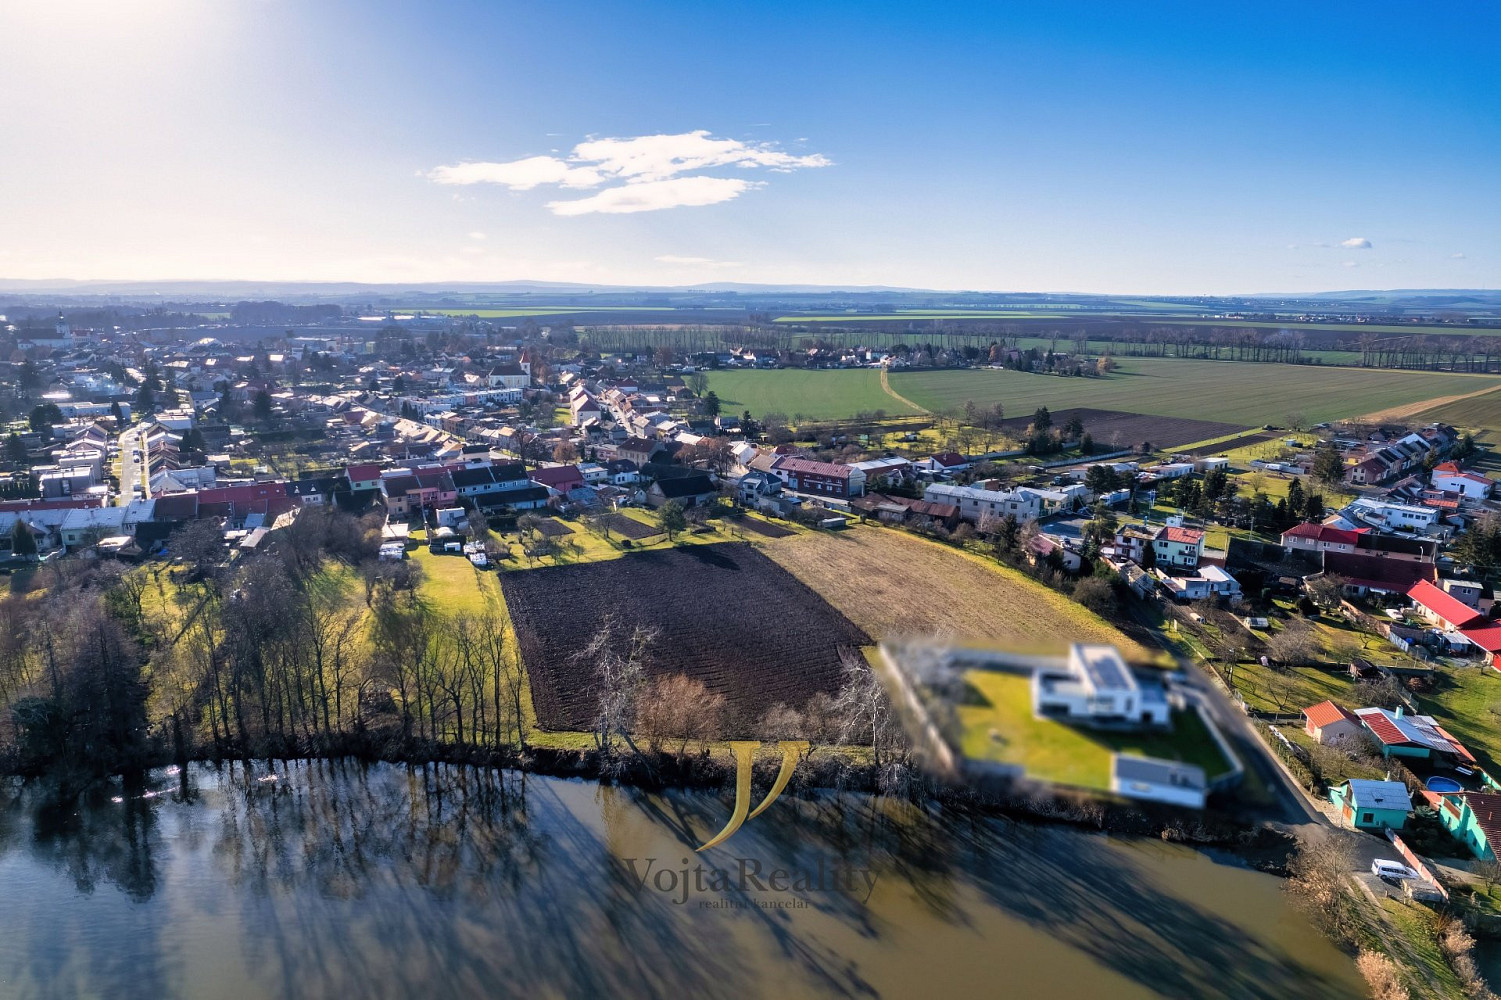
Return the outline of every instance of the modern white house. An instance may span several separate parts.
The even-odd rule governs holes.
[[[1171,712],[1161,685],[1141,683],[1113,645],[1071,644],[1066,663],[1060,667],[1039,667],[1031,678],[1034,715],[1094,725],[1168,726]]]

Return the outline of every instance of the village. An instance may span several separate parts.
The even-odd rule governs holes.
[[[995,710],[957,709],[935,755],[971,778],[995,776],[1190,808],[1274,801],[1282,781],[1330,824],[1391,838],[1376,854],[1400,856],[1411,873],[1406,892],[1476,892],[1488,912],[1501,818],[1494,684],[1501,629],[1492,573],[1501,561],[1494,482],[1478,468],[1490,455],[1449,424],[1339,424],[1238,430],[1177,447],[1091,437],[1091,411],[1038,411],[1008,424],[971,406],[925,423],[870,414],[839,423],[725,411],[705,372],[743,367],[777,376],[781,355],[743,351],[593,355],[560,349],[540,330],[453,338],[450,347],[414,346],[414,330],[391,322],[371,341],[326,332],[247,349],[211,337],[161,345],[73,330],[59,318],[55,338],[29,342],[25,374],[39,402],[8,434],[6,499],[0,501],[0,554],[19,572],[67,555],[140,563],[174,559],[175,532],[204,520],[218,526],[230,562],[272,546],[312,509],[333,510],[379,525],[378,562],[398,565],[417,558],[429,576],[450,559],[506,580],[543,566],[580,566],[675,546],[750,540],[772,552],[780,536],[889,528],[1021,571],[1139,641],[1129,666],[1114,645],[1074,645],[1067,656],[1007,662],[1007,655],[957,650],[958,669]],[[569,699],[569,676],[546,680],[544,642],[531,648],[532,694],[572,728],[589,728]],[[907,365],[908,358],[863,351],[802,359],[808,368]],[[514,614],[543,614],[519,579],[505,590]],[[1162,667],[1198,662],[1205,684]],[[1034,363],[1013,350],[998,364]]]

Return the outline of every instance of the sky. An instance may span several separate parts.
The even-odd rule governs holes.
[[[1501,285],[1501,8],[1493,3],[1117,3],[538,3],[349,0],[0,0],[0,278],[211,279],[412,282],[539,280],[611,284],[798,283],[1008,291],[1205,294]]]

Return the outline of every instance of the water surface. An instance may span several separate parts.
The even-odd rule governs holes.
[[[702,996],[951,996],[1349,998],[1364,996],[1351,962],[1323,940],[1285,898],[1278,880],[1182,847],[880,806],[855,795],[803,802],[786,796],[718,849],[694,854],[730,813],[729,797],[691,792],[666,795],[478,769],[317,762],[158,773],[144,790],[119,788],[59,809],[40,786],[12,784],[0,792],[0,995],[8,997],[161,997]]]

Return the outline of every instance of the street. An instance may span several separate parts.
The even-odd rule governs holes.
[[[119,436],[119,481],[120,487],[116,502],[116,506],[124,506],[135,498],[135,486],[140,485],[143,498],[150,498],[149,457],[146,452],[142,431],[144,424],[123,430]]]

